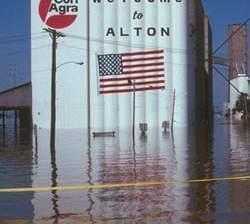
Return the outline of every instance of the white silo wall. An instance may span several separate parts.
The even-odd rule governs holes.
[[[187,20],[187,1],[178,2],[174,1],[168,2],[157,1],[153,2],[145,1],[138,2],[134,1],[118,1],[109,2],[105,0],[101,0],[100,3],[89,2],[90,28],[89,37],[87,31],[87,1],[79,1],[79,12],[76,20],[70,27],[59,30],[67,36],[58,39],[57,58],[57,65],[69,61],[85,61],[83,66],[68,64],[59,68],[57,72],[57,120],[56,127],[61,128],[86,128],[88,124],[87,115],[87,75],[88,61],[90,69],[89,73],[91,94],[91,126],[94,131],[106,131],[127,128],[131,128],[132,118],[132,93],[108,94],[102,95],[98,94],[99,89],[97,59],[97,54],[115,54],[153,49],[164,49],[165,79],[165,90],[142,92],[136,92],[136,129],[139,130],[139,123],[147,123],[149,128],[161,127],[162,121],[171,121],[173,106],[173,90],[176,89],[176,101],[174,111],[174,126],[187,125],[189,120],[188,105],[195,106],[190,101],[195,102],[188,95],[188,85],[195,80],[188,80],[188,71]],[[33,122],[41,128],[50,128],[50,107],[51,57],[51,39],[47,33],[44,38],[32,40],[32,49],[46,45],[49,47],[38,50],[32,50],[32,76],[33,98]],[[32,33],[41,32],[46,26],[39,17],[38,11],[39,1],[32,1]],[[148,37],[146,27],[155,27],[157,35]],[[170,36],[161,36],[161,27],[170,29]],[[144,15],[142,19],[132,19],[136,10]],[[108,27],[112,27],[116,36],[106,35]],[[142,35],[137,36],[134,27],[142,27]],[[87,49],[88,40],[90,48],[88,59]],[[120,35],[120,27],[127,35]],[[38,74],[37,70],[44,70]]]
[[[104,96],[104,118],[105,130],[111,130],[118,127],[118,95],[116,94],[108,94]],[[113,27],[115,32],[119,31],[118,30],[118,24],[117,20],[118,16],[117,7],[118,6],[117,1],[115,1],[111,4],[109,4],[109,7],[104,6],[104,25],[103,29],[105,34],[107,31],[107,27]],[[117,35],[116,37],[110,36],[108,37],[104,37],[104,53],[106,54],[110,54],[117,53],[118,47],[116,44],[107,44],[108,41],[115,42],[118,40]],[[105,5],[104,3],[103,6]]]
[[[91,123],[94,131],[103,131],[105,130],[104,125],[104,98],[103,96],[99,94],[98,78],[97,69],[97,54],[101,54],[105,51],[104,50],[103,38],[100,38],[100,36],[104,36],[104,29],[103,31],[104,22],[103,17],[104,19],[104,10],[103,6],[94,4],[90,4],[90,20],[96,26],[90,26],[90,52],[91,56],[90,61],[90,78],[91,82],[90,86],[92,86],[91,90]]]
[[[171,56],[174,49],[172,49],[172,30],[170,30],[170,36],[166,37],[158,36],[158,44],[159,48],[163,48],[165,53],[165,85],[166,87],[164,91],[159,92],[159,119],[158,123],[161,128],[161,125],[163,121],[167,121],[171,122],[173,107],[173,91],[172,70],[172,58]],[[162,4],[158,3],[158,26],[161,27],[170,27],[171,29],[171,4],[168,4],[164,7],[162,7]]]
[[[130,2],[130,13],[129,15],[131,23],[130,32],[131,33],[130,42],[131,46],[130,50],[133,51],[140,51],[147,48],[145,45],[145,36],[143,35],[137,36],[131,35],[134,31],[134,27],[144,27],[145,25],[144,19],[132,19],[132,16],[133,18],[135,12],[142,13],[145,17],[145,4],[137,4],[133,2],[132,5]],[[136,132],[138,131],[139,123],[145,123],[146,121],[146,116],[145,118],[146,113],[145,108],[145,93],[140,92],[136,92],[135,99],[135,124]],[[132,112],[133,108],[131,104],[131,119],[132,117]],[[131,95],[131,100],[132,98],[132,92]],[[133,99],[131,103],[132,105],[133,101]]]
[[[118,125],[119,129],[123,129],[131,125],[132,121],[131,117],[132,105],[131,94],[119,94],[118,99],[119,106],[118,109],[119,118],[118,119]],[[124,3],[120,1],[118,1],[117,12],[118,10],[118,16],[117,18],[119,27],[124,27],[125,30],[130,30],[131,25],[132,21],[127,19],[128,15],[130,15],[130,12],[132,7],[128,2],[126,7],[124,9]],[[119,41],[123,43],[124,41],[124,44],[122,44],[118,45],[118,52],[126,52],[130,51],[131,47],[131,38],[129,37],[124,37]]]
[[[71,61],[84,61],[85,65],[81,66],[73,64],[66,64],[57,69],[57,79],[56,116],[56,128],[78,128],[86,126],[87,120],[87,109],[86,85],[86,59],[87,57],[86,50],[81,50],[70,47],[64,47],[67,45],[75,46],[77,48],[81,48],[86,49],[86,41],[79,39],[72,39],[67,36],[58,39],[57,56],[57,65]],[[50,128],[51,76],[51,43],[52,41],[48,33],[45,33],[43,38],[31,38],[32,58],[31,68],[32,72],[31,78],[32,84],[32,104],[33,124],[43,128]],[[86,11],[86,5],[84,1],[79,1],[79,5],[80,11],[75,22],[66,29],[58,30],[64,33],[81,36],[86,36],[86,28],[85,24],[87,16]],[[36,34],[41,32],[47,27],[40,18],[38,11],[40,1],[31,1],[31,33]],[[46,46],[47,44],[47,48],[40,48]]]
[[[158,113],[159,109],[158,96],[158,92],[160,91],[150,91],[145,94],[146,98],[145,100],[146,108],[146,122],[150,128],[151,127],[158,126]],[[145,17],[145,24],[146,24],[145,28],[148,27],[152,27],[156,29],[157,31],[155,32],[159,32],[158,18],[157,17],[158,10],[157,3],[153,3],[154,4],[152,7],[152,3],[147,3],[145,5],[145,9],[144,13]],[[158,33],[158,35],[154,36],[145,35],[145,47],[147,48],[151,48],[158,49],[158,41],[157,36],[161,34]]]
[[[188,68],[187,70],[188,62],[188,52],[187,37],[188,33],[187,26],[187,1],[183,1],[181,4],[177,2],[173,1],[171,5],[172,9],[172,37],[173,35],[172,44],[172,62],[173,66],[172,68],[173,88],[175,89],[176,93],[175,109],[174,110],[175,113],[174,118],[174,126],[180,126],[187,125],[189,120],[188,115],[188,100],[194,100],[192,99],[188,99]]]
[[[244,93],[249,94],[249,79],[247,75],[245,74],[238,74],[238,77],[235,78],[231,80],[232,85],[234,86],[233,88],[231,85],[230,88],[230,100],[229,107],[231,110],[236,107],[236,103],[240,95],[240,93],[234,88],[235,86],[240,92]]]

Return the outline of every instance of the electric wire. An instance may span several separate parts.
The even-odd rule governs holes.
[[[50,47],[49,43],[48,45],[44,45],[39,47],[29,48],[16,51],[11,52],[4,54],[0,54],[0,57],[4,57],[16,55],[26,52],[30,52],[32,50],[38,50],[46,48],[49,48]]]
[[[250,17],[246,19],[241,25],[227,38],[213,51],[212,56],[215,57],[215,55],[223,46],[239,32],[243,27],[247,25],[250,20]],[[238,93],[242,94],[242,93],[236,86],[232,84],[231,80],[226,77],[222,72],[213,65],[213,68],[223,79],[225,81],[235,89]]]
[[[51,68],[45,68],[41,69],[33,70],[30,72],[35,73],[41,73],[49,71],[51,71]]]
[[[163,47],[159,45],[155,46],[154,45],[150,45],[138,44],[129,43],[118,41],[113,41],[101,39],[96,38],[92,38],[88,39],[87,37],[77,35],[67,34],[69,33],[64,33],[66,36],[67,37],[75,39],[84,40],[89,40],[92,42],[98,42],[104,44],[114,45],[119,46],[131,47],[141,49],[145,49],[145,47],[150,48],[161,48],[167,51],[167,52],[178,53],[185,53],[192,54],[192,52],[188,52],[188,51],[184,49],[170,48]]]
[[[21,42],[26,42],[32,40],[36,40],[40,39],[47,38],[47,35],[41,35],[37,36],[32,37],[32,36],[27,37],[23,37],[11,39],[5,39],[1,40],[0,38],[0,44],[8,44],[12,43],[10,44]]]
[[[229,85],[231,85],[238,93],[242,94],[242,92],[233,84],[232,83],[229,79],[227,79],[224,75],[219,69],[214,66],[213,67],[213,68],[223,79],[229,83]]]
[[[0,36],[0,40],[5,39],[9,40],[11,38],[16,38],[20,37],[18,38],[23,37],[21,38],[28,37],[42,34],[46,33],[43,31],[35,33],[18,34],[12,35],[4,35]]]
[[[236,35],[236,33],[238,33],[246,24],[247,26],[247,24],[250,20],[250,18],[248,18],[241,24],[242,25],[238,27],[229,37],[225,40],[213,51],[213,55],[214,55],[228,42],[232,37]]]
[[[66,48],[79,50],[83,51],[87,51],[87,49],[79,47],[78,47],[71,45],[65,44],[65,41],[64,43],[60,43],[60,46]],[[196,64],[194,63],[175,63],[168,61],[166,61],[165,64],[176,65],[183,65],[192,66]],[[91,52],[96,54],[97,52],[93,50],[90,50]]]

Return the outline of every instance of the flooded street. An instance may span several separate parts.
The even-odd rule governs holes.
[[[102,137],[92,138],[88,141],[87,133],[82,130],[57,130],[56,156],[51,156],[49,144],[49,131],[41,129],[37,131],[37,136],[20,131],[15,132],[13,128],[0,129],[0,189],[10,188],[70,186],[86,185],[86,189],[76,190],[54,190],[12,193],[0,193],[0,223],[43,223],[47,224],[68,223],[103,223],[112,224],[119,223],[176,224],[189,223],[193,224],[206,223],[230,224],[237,223],[250,223],[250,180],[226,180],[198,182],[189,180],[217,178],[250,176],[250,126],[239,124],[229,125],[226,120],[215,120],[213,126],[196,129],[175,129],[173,135],[156,130],[149,130],[146,136],[137,135],[135,148],[131,141],[131,135],[128,130],[124,130],[114,137]]]

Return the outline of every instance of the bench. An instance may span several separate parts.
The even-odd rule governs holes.
[[[93,137],[115,137],[115,131],[111,131],[109,132],[93,132]]]

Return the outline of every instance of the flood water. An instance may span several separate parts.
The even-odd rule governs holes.
[[[250,223],[250,180],[219,181],[194,183],[182,182],[173,182],[177,180],[203,179],[217,177],[246,176],[250,175],[250,126],[239,124],[228,124],[227,120],[217,119],[212,126],[195,129],[175,129],[173,134],[163,133],[159,130],[149,130],[145,137],[138,133],[134,148],[131,139],[131,135],[128,130],[124,130],[114,137],[105,137],[91,138],[88,142],[87,133],[83,130],[57,130],[56,156],[51,156],[49,144],[49,131],[41,129],[35,135],[24,130],[15,130],[11,127],[0,129],[0,188],[67,186],[86,184],[92,185],[122,183],[120,187],[113,187],[64,191],[56,190],[42,192],[14,193],[0,193],[0,224],[19,223],[71,224],[78,223],[89,223],[93,224],[102,223],[112,224],[133,223],[158,224],[162,223],[177,224],[187,223],[196,224],[202,223],[209,224],[245,224]],[[143,183],[163,181],[174,180],[170,183],[156,185],[126,186],[125,183]]]

